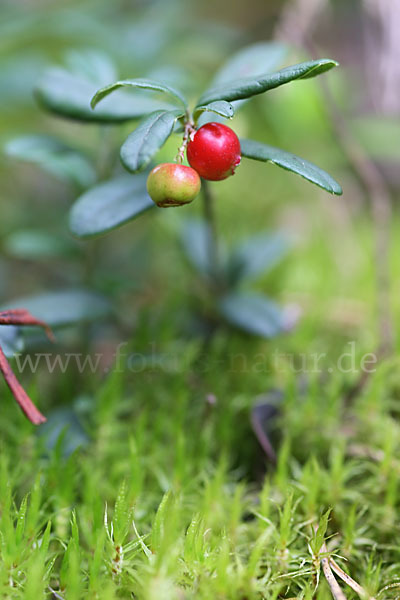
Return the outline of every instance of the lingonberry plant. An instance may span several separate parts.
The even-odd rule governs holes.
[[[277,234],[260,234],[237,244],[228,251],[217,234],[213,195],[223,183],[215,183],[233,175],[238,167],[245,173],[245,159],[270,163],[297,174],[330,193],[342,194],[341,187],[330,175],[315,165],[290,153],[257,140],[238,139],[234,129],[221,123],[225,118],[231,120],[239,109],[253,97],[291,82],[309,79],[333,69],[338,63],[328,59],[312,60],[277,70],[285,58],[286,48],[277,43],[258,43],[240,51],[229,60],[216,75],[210,87],[191,106],[182,92],[166,83],[149,78],[121,79],[107,85],[114,70],[109,59],[95,59],[90,77],[91,58],[86,56],[84,74],[56,68],[46,73],[36,88],[37,99],[44,108],[56,115],[85,122],[112,125],[140,120],[138,124],[123,143],[119,151],[121,163],[128,173],[122,174],[115,168],[113,148],[100,148],[103,168],[96,174],[84,153],[57,140],[35,138],[35,153],[25,139],[15,153],[64,176],[73,177],[77,185],[84,190],[71,209],[69,221],[71,232],[78,238],[87,239],[104,234],[125,224],[151,209],[181,206],[193,202],[201,188],[204,209],[204,220],[183,219],[181,239],[185,252],[193,266],[207,284],[213,321],[220,319],[235,327],[257,335],[269,338],[288,328],[287,314],[266,296],[243,290],[242,286],[253,280],[281,257],[286,248],[285,240]],[[171,155],[168,162],[156,165],[154,161],[158,152],[171,135],[182,137],[176,156]],[[190,166],[183,165],[186,157]]]
[[[239,139],[233,129],[220,123],[221,119],[232,119],[237,109],[253,96],[261,94],[293,81],[308,79],[327,72],[338,64],[330,59],[312,60],[274,71],[283,54],[275,44],[257,44],[239,52],[217,76],[211,87],[203,93],[192,109],[181,91],[163,82],[145,78],[119,80],[99,89],[90,100],[94,115],[119,90],[133,90],[131,100],[134,107],[140,89],[160,95],[172,105],[154,110],[149,106],[147,113],[121,146],[120,153],[121,163],[134,177],[120,177],[91,189],[78,199],[71,212],[70,227],[75,236],[86,238],[104,233],[135,218],[156,204],[163,207],[178,206],[193,200],[199,190],[194,171],[202,178],[205,222],[187,224],[184,229],[185,246],[190,259],[199,272],[207,277],[214,306],[214,312],[232,325],[248,332],[270,338],[290,326],[290,318],[265,296],[238,290],[239,284],[256,276],[279,258],[284,248],[282,241],[275,236],[262,236],[238,245],[231,253],[224,252],[222,244],[217,238],[212,192],[209,181],[221,181],[234,174],[242,158],[271,163],[297,174],[332,194],[342,194],[342,188],[329,174],[313,164],[290,153],[255,140]],[[182,141],[175,159],[175,169],[170,163],[159,165],[150,174],[147,183],[148,196],[146,192],[146,170],[160,149],[172,134],[180,134]],[[181,166],[186,156],[193,171],[185,171],[185,185],[181,179]],[[263,62],[267,70],[262,70]]]

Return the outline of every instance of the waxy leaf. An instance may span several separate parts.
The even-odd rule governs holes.
[[[277,42],[259,42],[245,47],[233,55],[222,67],[215,76],[212,83],[213,88],[227,82],[231,82],[237,79],[247,77],[252,77],[273,71],[281,65],[287,54],[288,50],[287,46]]]
[[[142,94],[134,94],[121,91],[115,97],[105,99],[97,110],[93,111],[90,106],[90,101],[99,85],[81,75],[72,73],[60,68],[53,68],[46,72],[36,88],[35,93],[37,100],[49,111],[62,116],[82,121],[109,123],[121,122],[138,119],[156,110],[174,109],[174,105],[159,101]]]
[[[155,206],[153,202],[147,193],[146,186],[147,174],[141,174],[134,177],[128,175],[124,175],[93,187],[79,198],[71,209],[69,222],[71,231],[76,237],[86,238],[102,234],[121,226],[137,217],[145,211]]]
[[[261,233],[252,237],[237,245],[233,250],[230,256],[228,268],[230,280],[234,283],[244,280],[252,280],[261,274],[272,268],[282,257],[286,252],[288,248],[288,241],[282,234],[278,233],[271,234]]]
[[[219,100],[231,101],[244,99],[270,90],[292,81],[314,77],[327,71],[338,65],[338,63],[329,59],[320,59],[302,63],[285,68],[273,73],[268,73],[254,77],[249,77],[216,86],[203,94],[198,102],[198,106]]]
[[[37,230],[33,229],[27,230],[17,230],[11,233],[3,239],[3,246],[7,254],[14,257],[25,260],[33,260],[53,258],[67,258],[76,256],[77,249],[73,244],[71,238],[65,240],[55,233],[51,233],[44,230]]]
[[[0,345],[6,357],[11,357],[18,352],[22,352],[24,346],[24,342],[22,337],[20,331],[19,327],[15,326],[10,326],[0,325]]]
[[[5,147],[5,152],[11,157],[37,165],[45,171],[61,179],[69,181],[81,187],[87,187],[93,184],[96,178],[95,169],[87,157],[77,150],[61,142],[57,139],[50,136],[40,135],[33,135],[16,138],[8,142]]]
[[[240,139],[242,156],[264,162],[269,162],[295,173],[331,193],[340,196],[343,192],[341,187],[329,174],[312,163],[301,158],[291,153],[282,150],[256,141]]]
[[[89,48],[84,50],[81,49],[77,50],[73,49],[66,51],[64,60],[67,70],[71,73],[81,76],[99,86],[103,86],[116,79],[118,75],[115,64],[108,53],[94,49]]]
[[[121,160],[126,169],[134,173],[143,169],[148,165],[152,158],[165,142],[173,131],[176,120],[181,116],[183,116],[181,111],[155,111],[139,124],[137,128],[131,133],[122,146],[120,152]]]
[[[8,304],[14,309],[22,308],[26,309],[38,319],[45,320],[48,325],[52,327],[59,327],[83,321],[93,321],[107,315],[111,311],[110,303],[102,295],[85,290],[78,289],[55,292],[45,293],[34,296],[19,298]]]
[[[222,298],[219,304],[219,309],[222,316],[232,325],[242,330],[251,334],[266,338],[271,338],[277,335],[286,329],[284,314],[277,305],[267,298],[258,294],[240,292],[242,293],[232,293]]]
[[[185,219],[180,234],[180,238],[183,250],[188,259],[194,268],[202,275],[211,275],[213,265],[210,264],[210,253],[209,249],[210,241],[210,228],[204,220],[196,219]],[[223,266],[226,261],[226,247],[220,242],[219,249],[219,259]]]
[[[186,109],[188,105],[186,100],[182,94],[177,90],[163,83],[149,79],[143,78],[134,79],[120,80],[97,91],[90,102],[93,110],[97,104],[107,96],[116,90],[122,87],[128,87],[154,91],[163,93],[171,97],[176,103],[176,101]]]
[[[229,59],[217,73],[214,78],[210,87],[212,89],[228,82],[229,84],[235,79],[246,77],[252,77],[264,74],[276,70],[283,62],[287,53],[287,47],[277,42],[260,42],[246,47],[240,50]],[[217,121],[222,121],[218,117],[214,117],[204,112],[199,119],[199,125],[202,125],[212,120]],[[232,104],[234,111],[247,102],[247,99],[236,101]]]
[[[193,115],[195,119],[203,112],[211,112],[225,118],[232,118],[234,115],[234,108],[232,104],[228,102],[224,101],[216,101],[202,106],[198,106],[195,110]]]

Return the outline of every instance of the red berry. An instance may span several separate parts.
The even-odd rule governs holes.
[[[147,180],[147,191],[154,202],[160,207],[181,206],[192,202],[199,192],[201,187],[201,181],[197,172],[190,167],[174,163],[163,163],[156,166],[150,173]]]
[[[189,163],[204,179],[215,181],[222,180],[234,174],[236,168],[239,164],[241,160],[241,151],[239,139],[232,129],[220,123],[212,122],[204,125],[196,132],[193,138],[189,143],[187,149],[187,158]]]

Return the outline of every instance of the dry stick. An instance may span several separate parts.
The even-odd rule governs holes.
[[[345,598],[344,594],[341,591],[334,577],[333,572],[337,575],[354,591],[362,598],[369,600],[376,600],[374,597],[369,595],[366,590],[347,574],[336,562],[330,555],[329,555],[321,560],[323,570],[331,589],[333,596],[337,598],[332,587],[332,580],[334,580],[337,588],[340,590],[341,598]],[[329,554],[326,544],[326,542],[323,542],[320,552],[324,554]],[[318,526],[314,526],[314,530],[318,531]]]
[[[341,589],[332,572],[328,558],[322,558],[321,561],[323,571],[326,579],[331,591],[332,595],[335,600],[346,600],[346,596]]]
[[[369,600],[375,600],[375,598],[367,593],[362,586],[353,579],[344,571],[341,568],[335,561],[331,556],[329,559],[330,566],[333,572],[338,576],[362,598],[366,598]]]
[[[338,576],[362,598],[370,600],[375,600],[375,598],[367,593],[366,590],[345,572],[336,562],[330,555],[327,559],[330,567],[334,573]],[[321,547],[321,552],[328,555],[328,551],[325,541]]]

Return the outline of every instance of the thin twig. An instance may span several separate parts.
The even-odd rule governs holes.
[[[7,359],[1,347],[0,348],[0,371],[3,375],[6,382],[15,399],[28,419],[34,424],[37,425],[44,423],[46,419],[33,403],[15,376]],[[43,328],[50,340],[54,341],[54,336],[49,326],[44,322],[37,319],[24,309],[15,309],[13,310],[0,311],[0,325],[13,325],[39,326]]]
[[[187,118],[184,128],[184,134],[181,146],[178,149],[178,153],[175,159],[176,163],[182,164],[184,160],[184,155],[189,141],[193,139],[193,137],[196,132],[194,125],[190,118]]]
[[[27,310],[23,309],[11,309],[13,310],[0,311],[0,325],[14,325],[18,326],[22,325],[29,326],[39,326],[43,328],[47,336],[51,341],[55,342],[55,337],[50,327],[46,323],[42,321],[37,319],[33,316]]]
[[[13,372],[1,347],[0,348],[0,369],[9,388],[17,402],[26,416],[33,424],[38,425],[44,423],[46,419],[35,406],[17,379]]]

